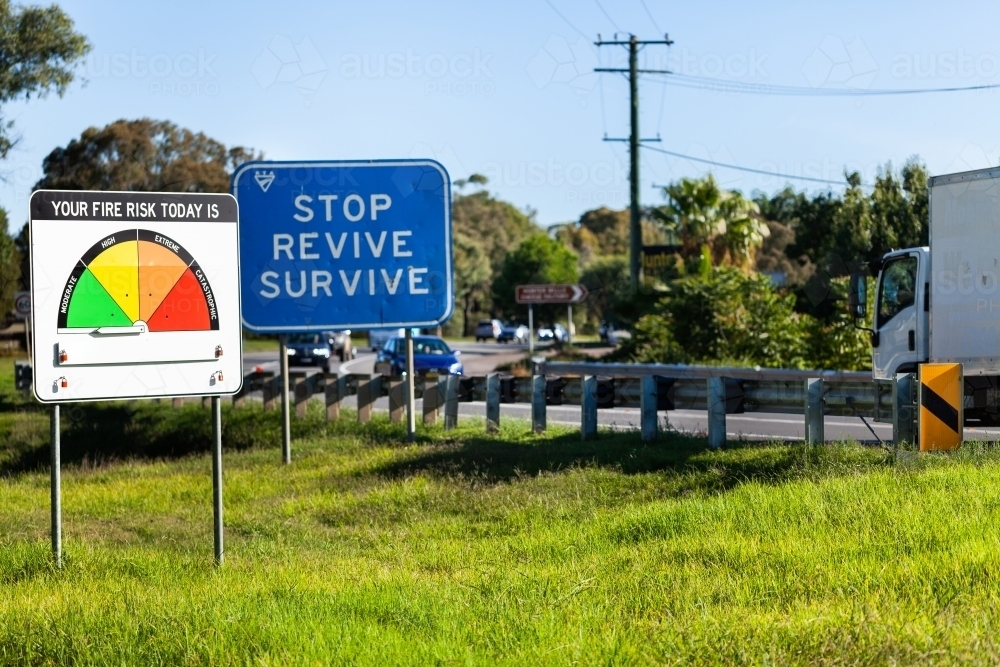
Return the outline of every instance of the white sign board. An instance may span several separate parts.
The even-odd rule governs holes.
[[[30,292],[24,291],[15,292],[14,299],[14,314],[17,319],[25,319],[29,317],[31,312],[31,305]]]
[[[34,391],[39,401],[50,402],[235,394],[242,384],[242,343],[239,280],[239,239],[237,203],[230,194],[215,194],[65,191],[36,191],[30,199],[31,319],[34,348]]]

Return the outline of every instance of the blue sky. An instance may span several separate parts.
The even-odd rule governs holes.
[[[65,97],[7,105],[3,114],[14,120],[22,142],[3,166],[0,204],[9,210],[15,226],[26,217],[26,202],[45,155],[92,125],[101,126],[120,118],[164,118],[232,145],[254,146],[271,159],[336,159],[430,157],[440,160],[456,180],[477,171],[490,177],[489,189],[520,207],[533,207],[542,225],[567,221],[596,206],[626,207],[628,200],[628,157],[625,144],[602,142],[601,135],[628,135],[628,88],[620,75],[590,73],[594,65],[623,66],[624,49],[590,45],[599,32],[607,39],[618,29],[650,40],[667,30],[675,45],[647,47],[644,66],[730,81],[753,88],[787,84],[816,90],[926,88],[1000,83],[1000,44],[996,39],[1000,4],[981,2],[924,3],[798,2],[664,2],[633,0],[550,0],[563,18],[544,0],[513,0],[501,3],[387,2],[130,2],[69,0],[60,3],[95,47]],[[746,95],[666,86],[653,74],[641,83],[641,135],[662,137],[663,149],[727,163],[836,180],[847,166],[871,182],[879,165],[919,155],[936,174],[1000,164],[997,120],[1000,91],[877,98]],[[662,201],[653,184],[706,173],[706,165],[644,151],[641,177],[644,204]],[[716,177],[728,187],[773,192],[787,180],[715,168]],[[788,181],[801,190],[823,188],[815,183]]]

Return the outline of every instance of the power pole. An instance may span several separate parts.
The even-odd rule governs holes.
[[[627,46],[629,53],[629,68],[595,68],[594,72],[604,72],[627,73],[630,87],[630,116],[631,132],[628,138],[614,138],[604,137],[604,141],[628,141],[630,154],[630,283],[633,294],[637,291],[640,283],[642,243],[641,208],[640,202],[639,147],[641,142],[660,141],[660,137],[645,139],[640,139],[639,128],[639,107],[638,74],[645,73],[670,74],[670,70],[638,69],[638,51],[646,45],[670,45],[674,43],[665,34],[663,40],[638,40],[635,35],[629,35],[628,41],[615,40],[602,41],[599,34],[596,46],[615,45]]]

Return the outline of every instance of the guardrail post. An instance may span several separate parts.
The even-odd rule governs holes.
[[[423,424],[428,425],[436,423],[439,400],[439,386],[437,376],[429,374],[424,376],[423,380],[424,384],[423,391],[422,407],[423,415]]]
[[[339,419],[340,402],[347,394],[347,377],[334,374],[326,375],[325,382],[325,391],[324,389],[327,421],[333,421]]]
[[[381,380],[382,376],[379,374],[371,374],[366,376],[360,376],[358,382],[357,394],[358,414],[358,422],[365,423],[371,420],[372,409],[376,399],[381,395]]]
[[[581,436],[583,440],[596,436],[597,432],[598,419],[597,408],[597,380],[596,376],[590,375],[584,375],[581,380],[582,384],[581,399]]]
[[[544,432],[546,429],[546,379],[544,375],[534,375],[532,378],[532,398],[531,402],[532,408],[532,430],[536,433]]]
[[[264,383],[262,388],[263,410],[268,411],[274,410],[276,406],[276,400],[280,392],[278,390],[281,380],[280,375],[276,374]]]
[[[824,390],[822,378],[811,378],[805,380],[805,444],[821,444],[825,443],[824,424]]]
[[[892,399],[893,405],[893,440],[896,445],[905,442],[913,444],[917,442],[916,417],[916,379],[914,373],[897,373],[893,385]]]
[[[456,375],[447,375],[445,378],[445,407],[444,426],[445,430],[451,430],[457,427],[458,413],[458,397],[460,378]]]
[[[710,447],[716,449],[724,445],[726,441],[726,395],[724,377],[713,377],[708,379],[708,398],[707,402],[708,418],[708,438]]]
[[[486,381],[486,428],[487,432],[492,433],[499,431],[500,409],[500,379],[499,374],[495,373],[487,374]]]
[[[657,421],[657,382],[655,377],[651,376],[642,376],[641,381],[640,408],[641,420],[641,439],[644,441],[651,441],[656,440],[658,434]]]
[[[313,392],[314,383],[317,376],[314,375],[309,377],[300,377],[295,380],[294,389],[295,417],[301,419],[306,417],[309,398]]]
[[[172,407],[179,408],[183,407],[184,403],[184,397],[173,397],[172,400]]]
[[[391,423],[402,423],[403,415],[406,406],[405,383],[398,379],[388,380],[389,417]]]

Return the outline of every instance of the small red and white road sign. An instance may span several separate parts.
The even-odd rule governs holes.
[[[26,291],[15,292],[14,299],[14,314],[17,319],[27,319],[31,313],[31,301],[30,292]]]
[[[543,285],[521,285],[516,287],[516,302],[520,304],[569,304],[578,303],[584,300],[588,294],[587,288],[581,284],[561,284]]]

